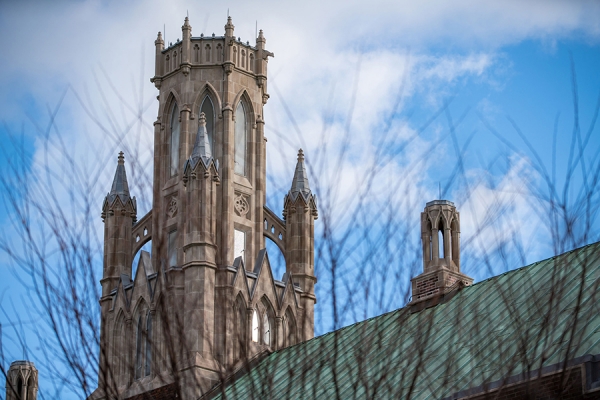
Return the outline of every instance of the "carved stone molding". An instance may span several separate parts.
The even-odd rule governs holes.
[[[250,209],[250,206],[248,200],[248,196],[238,193],[236,193],[236,195],[234,199],[234,206],[235,210],[238,215],[243,217],[247,215]]]
[[[167,208],[167,214],[168,218],[172,218],[176,216],[178,211],[178,200],[176,196],[172,196],[169,201]]]

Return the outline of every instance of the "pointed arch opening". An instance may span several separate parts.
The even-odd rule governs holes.
[[[440,259],[444,258],[445,257],[444,248],[444,239],[443,228],[439,228],[437,232],[438,240],[438,254]]]
[[[284,346],[288,347],[296,344],[297,334],[295,319],[293,314],[288,307],[286,311],[284,319]]]
[[[451,224],[451,249],[452,253],[451,257],[456,267],[460,269],[460,253],[459,255],[460,248],[460,236],[458,222],[456,218],[454,218]]]
[[[200,108],[200,113],[205,113],[206,125],[206,129],[209,143],[211,151],[211,154],[215,155],[215,148],[214,144],[215,134],[215,117],[214,106],[212,101],[209,95],[206,95],[202,101]]]
[[[27,388],[25,398],[22,400],[30,400],[34,398],[33,378],[34,377],[30,375],[27,381]]]
[[[148,240],[134,255],[132,262],[132,274],[131,279],[135,280],[136,275],[137,271],[140,267],[146,267],[151,268],[151,265],[144,265],[144,263],[151,261],[152,240]],[[144,253],[147,253],[147,255],[143,256]]]
[[[243,176],[247,176],[246,160],[247,152],[247,126],[246,109],[243,101],[240,101],[236,107],[235,116],[234,141],[234,161],[235,163],[234,172],[239,175]]]
[[[126,356],[127,358],[127,353],[123,351],[123,343],[125,343],[126,339],[124,320],[124,315],[122,310],[120,310],[117,316],[113,334],[112,359],[112,369],[111,373],[115,376],[115,382],[118,386],[125,383],[124,375],[126,370],[125,366],[127,363]]]
[[[152,342],[153,338],[153,318],[152,313],[148,310],[146,321],[146,327],[145,360],[145,367],[144,376],[149,376],[152,371],[152,360],[153,350],[152,352],[153,344]]]
[[[19,374],[17,381],[17,386],[16,384],[17,390],[17,391],[19,398],[22,394],[23,390],[23,381],[20,375]]]
[[[137,320],[136,329],[136,353],[135,364],[135,380],[142,378],[143,352],[143,348],[144,344],[143,337],[143,325],[142,316],[140,315]]]
[[[286,271],[286,263],[284,254],[280,246],[268,236],[265,236],[265,245],[269,259],[269,263],[271,267],[272,272],[275,279],[282,280],[283,276]]]
[[[259,341],[259,330],[260,326],[259,325],[258,314],[256,310],[257,309],[254,309],[252,315],[252,341],[256,343],[260,342]]]
[[[238,294],[234,307],[234,328],[235,328],[233,337],[234,344],[234,362],[244,359],[246,354],[246,306],[241,294]]]
[[[170,169],[170,177],[176,176],[178,174],[179,164],[180,130],[180,122],[179,109],[176,103],[173,103],[170,119],[170,132],[169,149]]]
[[[274,320],[274,314],[273,308],[270,302],[265,295],[261,300],[262,305],[264,309],[263,317],[262,321],[262,343],[267,346],[271,347],[275,347],[275,338],[274,334],[273,329],[275,325]]]
[[[430,220],[428,220],[427,223],[427,229],[428,235],[427,233],[428,240],[426,244],[426,248],[428,252],[426,256],[426,260],[430,262],[433,258],[433,246],[432,229],[432,225]]]
[[[272,345],[271,344],[271,324],[267,313],[266,312],[263,316],[263,343],[268,346]]]

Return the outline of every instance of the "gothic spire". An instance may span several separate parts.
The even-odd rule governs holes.
[[[193,170],[200,159],[203,163],[207,168],[212,157],[211,149],[206,128],[206,121],[205,114],[202,112],[199,117],[199,125],[198,130],[195,141],[194,147],[191,155],[188,161]]]
[[[117,167],[110,192],[106,195],[102,209],[102,218],[105,219],[107,212],[113,208],[118,202],[116,201],[118,197],[122,206],[130,212],[133,222],[136,222],[137,206],[135,197],[131,197],[130,195],[126,173],[124,163],[124,152],[119,152]]]
[[[124,163],[124,154],[121,150],[118,157],[118,163],[114,178],[109,196],[111,203],[118,195],[124,204],[130,196],[127,179]]]
[[[303,150],[299,149],[298,155],[298,159],[291,188],[289,192],[292,201],[295,201],[300,193],[306,201],[311,194],[307,173],[304,164],[304,157]]]

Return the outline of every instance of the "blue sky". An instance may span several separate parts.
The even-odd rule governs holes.
[[[98,200],[92,207],[95,235],[102,236],[100,208],[114,171],[116,154],[122,149],[139,163],[127,165],[132,190],[138,198],[140,216],[150,208],[148,180],[151,173],[152,123],[156,117],[156,90],[152,84],[154,40],[158,31],[165,31],[167,43],[181,37],[182,20],[189,11],[192,34],[222,34],[228,10],[242,40],[254,41],[256,25],[265,32],[268,49],[276,54],[269,62],[269,101],[265,108],[269,171],[269,205],[278,212],[293,173],[297,148],[303,147],[309,163],[312,156],[311,182],[319,181],[321,189],[339,181],[331,219],[341,228],[349,221],[343,210],[352,205],[352,189],[375,156],[377,142],[389,122],[394,138],[418,137],[401,152],[392,142],[387,150],[392,161],[384,167],[369,199],[374,205],[389,193],[389,183],[404,180],[403,193],[413,206],[398,213],[413,224],[418,239],[418,217],[425,202],[438,196],[438,183],[445,189],[443,196],[460,204],[464,240],[481,233],[472,243],[475,259],[482,244],[498,232],[478,231],[477,221],[490,206],[485,199],[506,199],[511,205],[498,229],[520,232],[526,244],[526,263],[553,255],[552,243],[541,216],[532,209],[534,192],[521,178],[541,182],[529,162],[535,158],[510,122],[515,123],[551,172],[553,133],[557,121],[556,169],[558,185],[563,185],[574,121],[572,71],[576,77],[581,129],[584,134],[592,121],[600,93],[600,3],[588,1],[499,1],[481,2],[468,1],[386,2],[247,2],[214,3],[142,1],[77,1],[0,3],[0,33],[4,40],[4,55],[0,61],[0,135],[3,145],[0,166],[4,174],[15,159],[12,137],[22,141],[28,157],[22,167],[29,171],[28,182],[45,179],[40,173],[42,164],[50,168],[63,186],[72,182],[60,151],[67,151],[81,175],[74,181]],[[8,263],[6,253],[0,254],[0,298],[6,311],[29,295],[20,282],[23,272]],[[463,183],[450,181],[457,159],[447,121],[459,121],[455,140],[462,149],[465,172],[472,191],[466,196]],[[339,144],[348,138],[348,157],[338,170],[318,152],[324,136],[331,155],[339,151]],[[22,357],[6,317],[2,314],[5,353],[8,359]],[[593,161],[600,144],[600,130],[594,128],[585,159]],[[0,209],[2,232],[10,232],[10,215]],[[472,269],[468,271],[480,280],[500,271]],[[421,157],[429,159],[424,170],[406,168]],[[574,193],[583,185],[581,174],[571,177]],[[427,121],[446,106],[446,110],[420,131]],[[490,131],[490,127],[511,146],[507,146]],[[45,153],[44,142],[52,144]],[[599,238],[597,229],[590,240]],[[54,124],[49,124],[56,109]]]

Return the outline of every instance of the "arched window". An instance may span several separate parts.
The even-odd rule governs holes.
[[[177,229],[169,232],[168,236],[167,251],[167,260],[168,264],[167,266],[169,269],[177,266]]]
[[[17,392],[19,397],[19,399],[22,394],[23,388],[23,382],[21,376],[19,376],[17,382]]]
[[[284,322],[285,328],[284,332],[285,346],[291,346],[296,344],[296,326],[294,317],[288,308],[285,314]]]
[[[264,334],[263,335],[263,341],[265,345],[270,346],[271,344],[271,327],[269,319],[267,312],[265,312],[263,316],[263,330]]]
[[[135,379],[140,379],[142,376],[142,370],[143,362],[142,364],[143,351],[142,346],[143,348],[143,330],[142,319],[141,315],[138,319],[136,335],[136,353],[135,364]]]
[[[428,220],[427,225],[428,238],[428,242],[426,243],[426,247],[427,251],[426,258],[427,261],[431,261],[433,259],[433,255],[432,226],[431,221]]]
[[[254,55],[251,53],[249,57],[249,68],[251,72],[255,72],[255,66]]]
[[[234,336],[238,336],[234,340],[234,360],[236,361],[241,359],[245,357],[246,339],[246,324],[247,318],[245,302],[242,300],[241,296],[237,296],[234,312],[236,316],[235,330],[237,334]]]
[[[194,61],[196,62],[200,62],[199,53],[199,48],[198,44],[195,44],[194,47],[194,56],[195,54]]]
[[[179,161],[180,127],[180,121],[179,112],[177,104],[174,104],[172,109],[170,125],[171,134],[170,139],[170,176],[174,176],[178,174]]]
[[[443,226],[441,226],[438,231],[437,236],[438,234],[438,252],[439,258],[443,258],[445,257],[444,246],[444,237]]]
[[[26,397],[21,400],[30,400],[34,398],[34,394],[33,381],[32,376],[30,376],[27,381],[27,391],[25,396]]]
[[[211,47],[208,43],[205,47],[205,60],[208,64],[211,61],[210,58]]]
[[[216,48],[217,54],[217,62],[222,62],[223,58],[222,53],[223,55],[223,49],[221,44],[218,44]]]
[[[246,116],[243,102],[240,101],[236,109],[235,116],[235,139],[234,143],[235,149],[235,166],[234,170],[236,174],[246,176],[246,151],[247,137]]]
[[[200,112],[205,114],[206,122],[206,129],[211,150],[211,154],[215,155],[214,150],[214,108],[211,100],[209,96],[206,96],[203,101],[201,105]]]
[[[253,309],[252,320],[252,341],[254,342],[258,342],[259,340],[259,325],[257,311]]]
[[[151,374],[152,364],[152,331],[153,333],[152,324],[152,315],[149,311],[147,315],[146,326],[146,341],[145,364],[145,376],[149,376]]]

